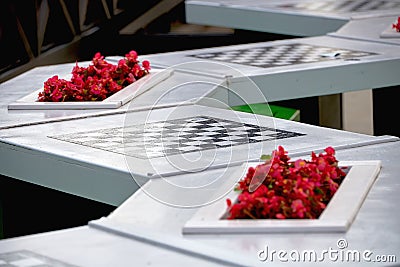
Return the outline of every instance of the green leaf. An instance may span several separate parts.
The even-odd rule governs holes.
[[[267,155],[263,154],[264,155],[261,155],[260,159],[263,160],[267,161],[265,160],[269,160],[273,157],[271,155]]]
[[[320,188],[316,187],[315,189],[314,187],[314,192],[317,194],[323,194],[323,192]]]

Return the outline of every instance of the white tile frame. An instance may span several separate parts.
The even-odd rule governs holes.
[[[159,70],[152,70],[149,74],[145,76],[102,101],[88,101],[66,102],[41,102],[37,101],[38,93],[42,91],[42,88],[31,93],[8,105],[8,110],[56,110],[79,109],[115,109],[124,105],[136,97],[142,94],[172,75],[173,70],[169,69],[163,69]]]
[[[375,161],[347,161],[340,162],[339,166],[347,166],[351,167],[348,174],[331,200],[323,212],[318,219],[289,219],[285,220],[273,219],[248,220],[244,219],[229,220],[225,219],[220,219],[226,212],[226,198],[230,198],[235,203],[238,193],[233,190],[227,195],[210,205],[200,208],[191,219],[187,221],[182,230],[183,234],[259,234],[263,233],[322,232],[345,232],[349,229],[370,189],[375,181],[380,171],[381,165],[381,161],[377,160]],[[233,179],[240,179],[245,171],[251,166],[255,166],[260,163],[245,163],[236,173],[238,176],[233,175]]]
[[[400,32],[398,32],[392,28],[392,24],[388,25],[386,29],[380,34],[380,38],[400,38]]]

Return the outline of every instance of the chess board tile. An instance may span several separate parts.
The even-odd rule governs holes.
[[[295,43],[293,44],[269,46],[246,49],[241,49],[233,51],[226,51],[211,53],[202,53],[189,55],[189,57],[226,62],[265,68],[298,64],[318,62],[330,60],[344,59],[357,58],[371,55],[375,55],[374,53],[344,49],[341,49],[330,47],[309,45],[305,44]],[[341,54],[337,56],[326,56],[337,53]]]
[[[20,250],[4,253],[0,253],[0,266],[9,267],[77,267],[76,265],[72,265],[52,258],[27,250]]]
[[[301,10],[328,12],[346,13],[349,12],[363,12],[379,10],[391,10],[396,8],[400,8],[400,2],[395,1],[383,0],[348,0],[340,1],[334,0],[336,1],[303,2],[301,3],[289,4],[285,4],[279,5],[279,7],[286,8],[291,8]]]
[[[218,148],[225,148],[244,144],[262,142],[305,135],[304,134],[233,121],[205,116],[194,117],[171,120],[163,124],[157,122],[125,127],[103,129],[94,131],[83,132],[61,135],[49,136],[50,138],[117,153],[144,159],[149,158],[153,158]]]

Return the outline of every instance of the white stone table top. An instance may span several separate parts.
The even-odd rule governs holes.
[[[322,150],[327,143],[339,149],[373,143],[398,140],[389,136],[371,136],[309,125],[276,118],[196,105],[157,109],[150,111],[140,111],[75,119],[9,128],[0,130],[0,172],[5,175],[114,205],[118,205],[138,189],[138,184],[143,184],[150,178],[167,177],[188,172],[195,172],[218,168],[225,168],[249,160],[258,160],[261,154],[269,154],[278,143],[285,146],[294,154],[303,154],[313,150]],[[211,126],[206,126],[211,132],[199,131],[200,136],[190,134],[185,145],[180,147],[189,151],[162,152],[157,144],[170,149],[175,141],[187,135],[185,124],[174,126],[178,131],[174,134],[166,129],[161,138],[148,136],[151,132],[146,135],[151,140],[145,147],[139,148],[142,143],[147,141],[140,132],[142,125],[147,125],[145,129],[151,131],[156,126],[170,125],[174,120],[187,119],[195,119],[199,117],[208,117],[217,121],[216,126],[226,123],[239,125],[238,131],[233,128],[216,142],[221,147],[203,147],[214,133]],[[247,143],[243,136],[242,128],[247,128],[246,124],[258,126],[264,131],[259,141]],[[267,136],[274,128],[273,133],[275,137]],[[132,132],[131,129],[139,129],[139,132]]]
[[[242,102],[236,95],[245,96],[248,103],[259,103],[260,91],[269,102],[307,97],[329,95],[359,90],[380,88],[400,84],[400,78],[397,71],[400,67],[400,51],[397,46],[379,43],[346,39],[327,36],[322,36],[245,44],[162,53],[147,56],[155,65],[165,68],[184,69],[188,71],[226,75],[231,76],[228,86],[230,90],[228,100],[229,106],[238,105]],[[254,82],[258,90],[249,89],[248,79]],[[224,102],[222,97],[214,97]]]
[[[141,234],[135,230],[144,227],[152,229],[152,234],[159,233],[168,233],[173,239],[177,238],[183,241],[188,240],[212,247],[218,252],[218,248],[231,250],[232,255],[240,255],[248,259],[241,263],[242,265],[263,266],[267,263],[271,263],[271,257],[264,262],[257,259],[259,251],[264,250],[267,246],[269,250],[283,250],[288,253],[285,257],[290,263],[297,264],[289,259],[290,251],[295,250],[299,252],[314,250],[320,256],[324,250],[337,250],[346,253],[353,251],[361,253],[361,259],[352,261],[345,258],[331,259],[326,256],[323,265],[328,266],[344,265],[349,266],[394,266],[400,257],[400,230],[398,226],[399,219],[399,195],[400,183],[398,177],[400,169],[398,162],[399,158],[400,142],[391,142],[341,150],[336,152],[336,156],[339,161],[349,161],[381,160],[382,168],[377,179],[370,190],[353,223],[346,233],[287,233],[243,234],[183,234],[182,229],[186,222],[191,219],[199,207],[185,208],[168,205],[160,201],[161,192],[165,195],[169,195],[171,200],[180,198],[181,203],[191,203],[190,197],[182,194],[179,188],[164,187],[160,180],[152,180],[125,202],[106,218],[91,222],[96,226],[101,226],[111,231],[116,231],[122,233],[130,233],[134,236]],[[188,179],[205,178],[206,174],[179,176],[170,179],[170,183],[179,184]],[[392,262],[377,262],[379,255],[392,256]],[[215,170],[208,173],[207,176],[216,177],[221,176],[221,170]],[[302,266],[314,266],[322,262],[304,261]],[[288,263],[280,261],[275,254],[274,265],[283,266]],[[235,168],[231,168],[224,173],[227,177],[235,172]],[[161,234],[157,240],[161,242],[169,239]],[[340,249],[337,242],[345,242],[347,247]],[[363,260],[362,255],[367,250],[367,258]]]
[[[392,24],[397,23],[397,19],[399,16],[400,12],[396,15],[372,17],[373,18],[354,19],[350,20],[347,24],[342,27],[337,31],[327,35],[343,38],[360,40],[372,42],[400,45],[400,33],[392,29]]]
[[[355,18],[376,17],[384,15],[398,15],[400,8],[400,4],[398,0],[387,0],[383,1],[367,0],[321,0],[317,1],[305,0],[254,0],[250,1],[238,0],[220,0],[216,1],[204,0],[190,0],[185,1],[186,13],[186,19],[188,23],[213,26],[218,26],[230,28],[256,31],[299,36],[313,36],[324,35],[330,32],[334,32],[347,23],[350,19]]]

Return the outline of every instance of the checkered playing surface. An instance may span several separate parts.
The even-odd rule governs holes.
[[[281,45],[262,47],[258,47],[250,49],[234,50],[211,53],[205,53],[190,55],[192,57],[203,59],[220,61],[230,63],[234,63],[264,68],[315,62],[337,59],[343,59],[356,58],[365,56],[374,55],[374,53],[365,52],[319,46],[315,46],[306,44],[288,44],[286,45]],[[341,54],[337,56],[332,56],[337,53]]]
[[[113,128],[55,136],[49,136],[52,138],[91,147],[135,157],[146,158],[160,157],[211,149],[223,148],[246,144],[286,138],[300,136],[304,134],[265,127],[223,119],[204,116],[195,117],[171,120],[164,122],[157,122],[125,127]]]
[[[321,1],[307,2],[292,4],[287,4],[279,5],[279,7],[288,8],[292,8],[306,10],[326,12],[336,12],[340,13],[351,12],[364,12],[378,10],[392,10],[400,7],[400,2],[392,0],[391,1],[387,0],[353,0],[355,1],[346,0],[344,1],[337,0],[333,1]]]
[[[71,265],[48,257],[43,255],[38,254],[34,252],[26,250],[19,250],[21,251],[16,251],[5,253],[0,253],[0,267],[11,267],[78,267],[75,265]]]

